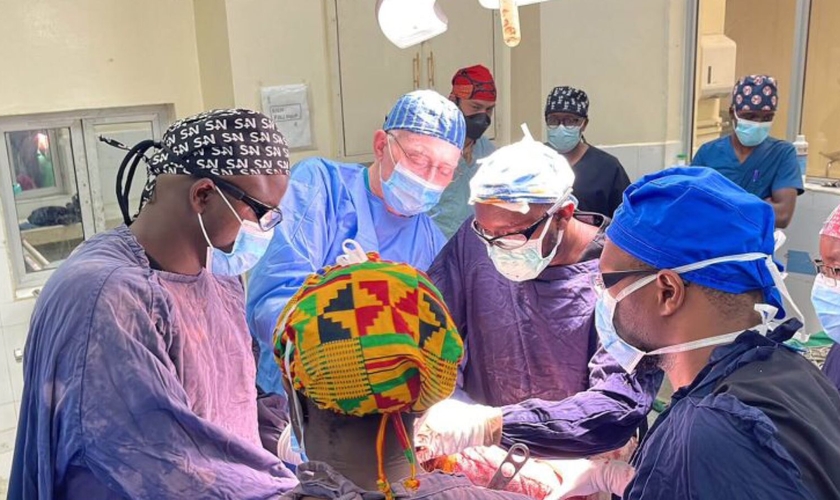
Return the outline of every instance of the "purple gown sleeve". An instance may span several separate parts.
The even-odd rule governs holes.
[[[461,270],[461,259],[462,249],[461,240],[464,236],[464,231],[460,230],[443,246],[428,271],[429,277],[441,293],[466,347],[467,328],[466,313],[466,297],[464,293],[464,280]],[[468,353],[465,348],[463,360],[459,367],[456,390],[453,397],[462,401],[471,402],[471,400],[463,390],[464,383],[463,376],[463,368],[467,362]],[[472,216],[466,223],[470,223]]]
[[[539,399],[530,399],[518,404],[503,407],[503,446],[510,446],[514,443],[525,443],[535,455],[556,457],[581,457],[590,456],[620,448],[630,439],[649,412],[661,384],[663,373],[659,370],[649,370],[629,376],[603,348],[599,348],[589,362],[589,378],[590,388],[560,401],[547,401]]]

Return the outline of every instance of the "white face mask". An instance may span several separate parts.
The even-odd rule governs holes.
[[[624,289],[614,298],[607,290],[600,290],[595,312],[596,327],[601,342],[605,349],[628,373],[632,373],[644,356],[679,353],[733,342],[743,331],[735,332],[666,347],[649,352],[645,352],[630,344],[619,336],[615,327],[615,311],[618,303],[632,293],[655,281],[657,273],[641,279]],[[775,264],[772,257],[761,253],[749,253],[740,255],[716,258],[676,268],[671,271],[682,274],[725,262],[746,262],[758,260],[764,260],[776,287],[801,319],[802,314],[791,298],[783,281],[782,276]],[[762,315],[762,322],[751,329],[765,334],[772,329],[772,321],[779,309],[767,304],[757,304],[754,309]],[[798,332],[796,338],[803,338]],[[807,340],[806,333],[803,340]]]
[[[549,218],[546,223],[538,239],[530,239],[521,247],[514,249],[504,249],[490,244],[487,248],[488,254],[498,272],[511,281],[521,282],[535,279],[550,263],[556,254],[563,236],[563,232],[559,231],[557,242],[549,255],[542,257],[543,240],[553,219]]]
[[[550,264],[557,252],[563,237],[563,231],[558,232],[557,241],[548,256],[543,257],[543,241],[553,220],[553,216],[564,206],[569,204],[570,189],[559,200],[546,211],[546,220],[539,237],[535,239],[529,239],[520,247],[513,249],[506,249],[492,244],[488,244],[486,240],[483,240],[487,247],[488,254],[498,272],[511,281],[521,282],[535,279]]]

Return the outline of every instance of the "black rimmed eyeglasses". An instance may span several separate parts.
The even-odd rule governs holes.
[[[227,181],[220,177],[209,172],[185,167],[188,172],[195,177],[206,178],[210,180],[223,191],[235,199],[240,201],[249,207],[253,212],[257,218],[260,229],[264,231],[268,231],[276,227],[283,219],[282,211],[278,206],[273,207],[264,203],[249,195],[243,190],[232,183]]]
[[[541,225],[544,222],[552,216],[553,212],[549,211],[523,230],[508,233],[493,237],[487,236],[485,232],[478,224],[476,220],[472,220],[472,230],[486,245],[493,246],[506,250],[514,250],[523,247]]]

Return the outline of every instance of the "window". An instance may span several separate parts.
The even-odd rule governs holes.
[[[788,119],[790,97],[787,93],[791,88],[792,64],[795,36],[797,0],[778,0],[771,2],[764,0],[700,0],[698,6],[698,28],[696,62],[693,152],[706,142],[731,134],[733,125],[730,118],[731,92],[738,79],[743,76],[753,74],[769,74],[777,79],[781,93],[779,109],[774,120],[771,133],[774,137],[785,138]]]
[[[97,139],[102,134],[130,146],[149,137],[159,141],[171,115],[171,106],[149,106],[136,108],[112,109],[0,118],[0,191],[17,288],[41,286],[51,271],[64,261],[81,242],[97,233],[118,226],[122,221],[115,195],[116,173],[125,152],[106,145]],[[145,172],[138,171],[133,182],[132,208],[137,206],[145,179]]]
[[[836,0],[811,0],[811,6],[805,75],[804,96],[801,130],[809,144],[807,174],[819,183],[821,178],[840,179],[840,31],[836,28],[840,22],[840,3]]]

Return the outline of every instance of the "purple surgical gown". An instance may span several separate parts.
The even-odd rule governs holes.
[[[604,217],[596,214],[577,213],[578,220],[602,227],[578,264],[548,267],[536,279],[519,283],[508,280],[496,271],[484,243],[471,231],[471,217],[446,245],[430,269],[429,274],[442,293],[465,342],[465,360],[462,365],[460,388],[475,402],[503,408],[504,420],[502,444],[517,442],[527,444],[536,454],[556,456],[587,456],[619,448],[631,437],[648,412],[661,382],[661,371],[638,377],[629,375],[600,346],[594,326],[595,293],[591,286],[591,275],[598,271],[598,260],[603,244]]]
[[[273,498],[298,483],[276,458],[261,448],[258,438],[254,360],[244,315],[244,289],[237,278],[216,277],[204,271],[194,277],[152,270],[144,251],[127,227],[123,226],[88,240],[53,274],[37,301],[25,350],[24,367],[25,383],[9,495],[15,499],[98,498]]]

